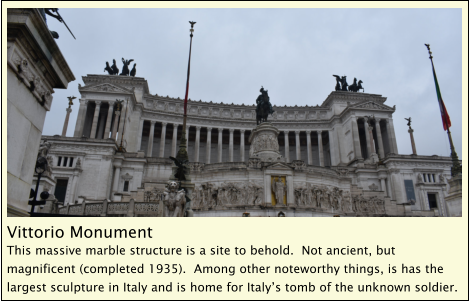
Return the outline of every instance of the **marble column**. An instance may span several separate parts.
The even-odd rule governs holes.
[[[390,148],[392,153],[398,154],[396,139],[393,125],[393,121],[390,119],[386,119],[387,127],[387,133],[389,138],[389,142]]]
[[[200,140],[200,134],[201,126],[196,126],[196,134],[195,143],[194,158],[194,162],[199,162],[199,158]]]
[[[234,129],[229,129],[229,162],[233,162],[233,135]]]
[[[341,161],[341,155],[339,145],[337,139],[336,131],[333,127],[333,129],[329,130],[328,131],[330,151],[330,165],[333,166],[337,166]]]
[[[312,165],[313,161],[311,148],[311,131],[307,130],[309,131],[306,131],[307,139],[307,151],[308,165]]]
[[[118,134],[118,141],[117,139],[118,145],[120,145],[122,140],[121,139],[123,134],[125,121],[126,117],[126,106],[125,103],[122,107],[122,113],[120,117],[119,127]]]
[[[210,128],[207,128],[207,132],[206,155],[206,164],[210,164],[211,154],[211,132],[212,128],[208,127]]]
[[[218,161],[219,163],[222,162],[222,142],[223,132],[223,128],[219,128],[218,131]]]
[[[113,128],[111,137],[113,140],[117,140],[116,135],[117,133],[118,123],[120,115],[120,111],[115,111],[115,115],[113,124]]]
[[[85,116],[86,116],[88,100],[82,99],[79,100],[80,104],[74,132],[74,137],[81,137],[82,135],[84,124]]]
[[[370,148],[372,153],[376,153],[375,145],[374,143],[373,130],[373,126],[371,125],[369,125],[368,129],[369,133],[370,143]]]
[[[166,129],[167,123],[165,122],[163,123],[162,124],[162,129],[160,143],[160,150],[159,157],[163,158],[164,156],[165,145],[166,137]]]
[[[115,169],[114,179],[112,193],[114,193],[118,192],[118,188],[120,176],[121,164],[116,165],[116,164],[114,165]]]
[[[71,200],[72,200],[71,203],[72,205],[73,203],[74,205],[77,194],[78,182],[79,182],[80,170],[76,169],[75,169],[73,173],[74,178],[73,181],[72,185]]]
[[[155,125],[156,121],[150,121],[150,132],[149,136],[147,152],[146,156],[148,157],[152,157],[153,145],[154,135]]]
[[[369,158],[373,152],[371,149],[371,141],[372,141],[370,137],[369,125],[364,118],[364,124],[366,139],[367,154],[367,158]]]
[[[351,124],[352,133],[353,133],[354,152],[356,159],[363,159],[363,156],[361,151],[359,134],[357,120],[359,118],[353,117],[352,117],[351,121],[352,126]]]
[[[324,161],[323,148],[322,135],[322,131],[317,131],[318,142],[319,156],[319,162],[320,166],[324,167]]]
[[[186,131],[185,129],[186,133],[187,147],[189,147],[189,131],[190,125],[187,124],[186,127]]]
[[[104,132],[103,139],[108,139],[109,137],[111,126],[112,116],[114,109],[114,105],[115,101],[109,101],[108,104],[109,105],[108,112],[106,119],[106,124]]]
[[[95,138],[97,126],[99,113],[100,111],[101,101],[95,101],[96,106],[95,109],[92,125],[90,136],[91,139],[93,139]]]
[[[245,138],[244,133],[245,135],[245,130],[240,130],[240,162],[245,162]]]
[[[380,120],[382,119],[376,119],[375,125],[376,129],[376,133],[378,142],[379,151],[378,151],[380,158],[384,158],[385,156],[383,144],[383,142],[380,125]]]
[[[136,151],[140,151],[141,149],[141,144],[143,128],[144,120],[142,119],[140,119],[139,124],[139,129],[137,135],[138,136],[137,139]]]
[[[173,132],[172,145],[172,149],[171,153],[172,157],[176,157],[177,147],[177,140],[178,124],[173,124]]]
[[[287,163],[290,162],[289,141],[289,135],[288,137],[289,131],[284,131],[285,151],[285,158]]]
[[[66,135],[67,130],[68,126],[70,113],[72,112],[72,108],[70,107],[68,108],[66,108],[66,117],[64,123],[62,134],[63,137],[67,136]]]
[[[379,179],[381,183],[381,189],[384,193],[385,196],[388,196],[386,186],[385,179],[387,178],[383,177],[380,177]]]
[[[300,143],[300,139],[299,134],[300,136],[300,131],[295,131],[296,145],[296,160],[301,160],[301,156]]]
[[[410,127],[408,131],[410,135],[410,137],[412,148],[413,155],[417,155],[415,143],[413,134],[414,130]]]

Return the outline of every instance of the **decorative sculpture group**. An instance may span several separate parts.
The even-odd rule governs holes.
[[[179,189],[180,185],[178,181],[169,181],[165,188],[163,201],[164,207],[164,217],[183,217],[183,212],[184,206],[186,202],[185,195],[185,189]]]
[[[267,122],[267,118],[269,114],[273,114],[275,112],[272,108],[268,94],[268,91],[261,87],[260,91],[261,93],[256,100],[257,107],[256,108],[256,115],[257,125],[258,125],[264,122]]]
[[[108,62],[106,62],[106,66],[103,71],[107,71],[109,75],[116,75],[129,76],[135,77],[136,73],[136,65],[135,63],[131,71],[129,71],[129,67],[128,67],[131,62],[135,60],[132,59],[128,60],[123,59],[122,57],[123,66],[122,71],[119,75],[119,70],[116,65],[116,61],[117,60],[113,59],[113,64],[111,67]]]
[[[264,190],[261,183],[250,181],[248,182],[225,182],[218,186],[210,182],[201,184],[195,188],[192,194],[192,208],[207,209],[219,206],[255,205],[261,205],[263,201]]]
[[[363,195],[351,196],[349,191],[344,192],[337,187],[320,186],[312,184],[300,185],[294,189],[295,203],[299,206],[313,206],[314,208],[329,209],[346,213],[357,213],[380,214],[385,214],[384,201],[376,196],[365,198]]]
[[[341,77],[337,75],[332,75],[336,78],[336,82],[335,91],[344,91],[357,92],[361,89],[362,89],[364,93],[364,89],[362,86],[363,81],[361,80],[360,79],[358,83],[356,78],[354,78],[354,81],[352,85],[348,85],[346,78],[346,75]]]

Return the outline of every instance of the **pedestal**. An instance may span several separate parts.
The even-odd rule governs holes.
[[[257,158],[264,162],[285,162],[285,158],[280,154],[279,149],[279,145],[278,140],[279,130],[275,127],[269,122],[265,122],[260,124],[254,129],[250,135],[249,139],[250,147],[250,158]]]
[[[448,181],[450,188],[448,194],[445,198],[445,201],[447,205],[447,210],[448,216],[455,217],[462,217],[462,175],[458,174],[452,178]]]

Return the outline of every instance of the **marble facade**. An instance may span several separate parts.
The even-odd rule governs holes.
[[[252,216],[276,216],[281,212],[289,216],[451,216],[446,200],[452,162],[450,157],[411,155],[399,155],[392,118],[396,108],[385,104],[386,98],[381,95],[338,91],[331,93],[320,106],[274,106],[275,114],[257,128],[254,105],[239,105],[189,100],[188,105],[187,135],[192,181],[195,187],[192,193],[194,216],[240,216],[247,211]],[[154,216],[162,213],[162,193],[172,173],[172,163],[168,156],[175,156],[182,131],[183,99],[166,96],[150,95],[146,79],[137,77],[98,75],[82,76],[84,86],[78,85],[81,95],[74,137],[46,136],[41,137],[52,144],[49,153],[55,162],[66,157],[74,159],[72,165],[53,167],[53,178],[68,180],[62,213],[69,213],[69,209],[86,212],[79,204],[101,205],[100,215]],[[271,182],[276,178],[285,184],[285,203],[276,203]],[[115,202],[128,208],[120,213],[106,209]],[[117,112],[116,99],[124,100],[123,107]],[[430,193],[437,203],[429,203]],[[117,152],[121,144],[126,152]],[[458,202],[452,204],[452,209],[458,209]],[[82,167],[75,167],[79,158]],[[151,209],[148,214],[141,209]],[[253,104],[253,100],[243,102]]]
[[[7,8],[7,40],[5,54],[7,61],[5,68],[7,77],[7,184],[8,191],[7,200],[7,216],[29,216],[30,207],[28,203],[38,151],[40,141],[46,114],[51,108],[54,89],[65,89],[75,78],[39,11],[34,8],[25,8],[21,9]]]

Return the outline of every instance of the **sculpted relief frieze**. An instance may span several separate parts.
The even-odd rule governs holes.
[[[294,190],[295,204],[299,206],[308,206],[321,209],[338,211],[346,213],[350,213],[385,214],[385,201],[377,196],[366,198],[362,195],[352,196],[349,191],[344,191],[336,187],[327,186],[308,183],[302,183],[298,184],[294,184]]]
[[[257,153],[261,151],[270,150],[278,151],[279,149],[279,145],[277,137],[276,137],[272,134],[262,134],[260,135],[255,137],[253,141],[250,146],[250,155]]]
[[[46,107],[46,110],[50,110],[52,99],[52,95],[55,91],[47,83],[47,81],[42,74],[38,71],[36,69],[33,62],[29,61],[29,59],[20,51],[18,47],[14,47],[13,54],[9,58],[8,63],[16,73],[18,80],[22,81],[24,85],[28,88],[42,106]]]
[[[261,205],[263,201],[264,189],[261,181],[255,181],[251,180],[246,182],[224,182],[219,185],[208,182],[197,185],[192,194],[192,209],[207,209],[219,206],[257,205]]]

